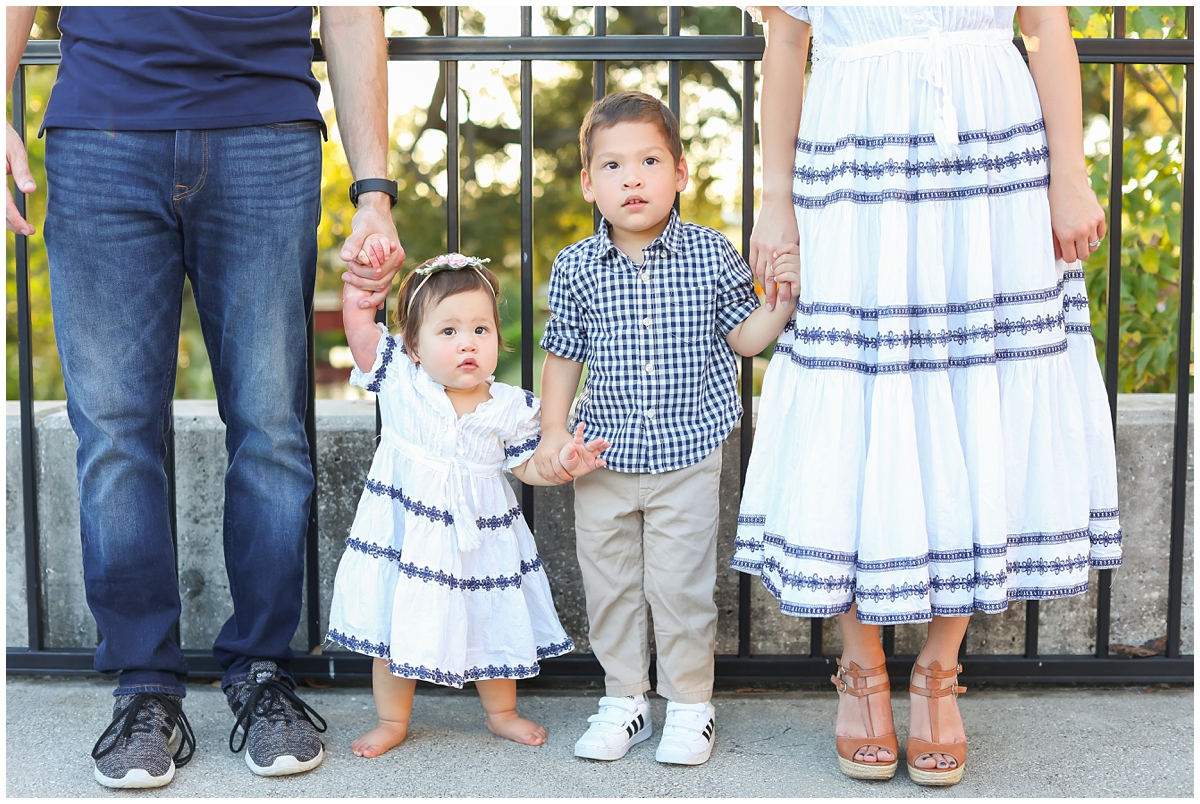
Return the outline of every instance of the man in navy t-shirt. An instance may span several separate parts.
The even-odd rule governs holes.
[[[94,658],[97,671],[119,674],[112,723],[93,747],[96,779],[107,787],[156,787],[168,783],[194,751],[194,738],[181,709],[188,666],[172,633],[181,612],[163,459],[174,385],[184,278],[190,279],[208,351],[230,460],[225,479],[223,539],[233,612],[213,644],[236,725],[251,770],[262,775],[284,775],[313,768],[323,759],[324,720],[296,696],[287,668],[301,609],[305,538],[314,484],[305,429],[307,398],[306,321],[312,307],[320,210],[322,118],[317,107],[319,85],[312,75],[312,7],[76,7],[60,11],[62,61],[45,116],[47,200],[45,231],[55,329],[72,425],[80,440],[77,455],[85,589],[102,638]],[[370,233],[398,240],[391,214],[396,185],[386,180],[387,128],[386,47],[379,8],[321,7],[321,35],[343,143],[358,189],[358,210],[340,256],[380,304],[404,258],[400,247],[379,272],[354,260]],[[37,9],[8,8],[7,76],[10,88]],[[23,193],[35,191],[22,142],[10,124],[7,134],[8,170]],[[8,192],[7,228],[29,236],[34,230],[18,213]]]

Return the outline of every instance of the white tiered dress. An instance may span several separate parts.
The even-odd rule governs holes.
[[[539,403],[530,392],[493,381],[490,399],[460,419],[441,385],[407,357],[401,340],[380,325],[381,335],[375,363],[368,373],[354,368],[350,382],[378,394],[383,431],[336,576],[327,639],[354,651],[388,660],[392,674],[459,688],[466,681],[529,677],[539,673],[539,660],[571,652],[575,647],[558,622],[542,560],[503,471],[529,460],[539,441]]]
[[[1030,73],[1012,42],[1014,7],[787,8],[788,13],[813,25],[815,58],[797,143],[793,188],[802,266],[800,300],[766,373],[731,567],[759,576],[786,614],[819,618],[844,613],[856,602],[862,623],[895,624],[1005,610],[1008,600],[1060,598],[1085,592],[1090,568],[1116,568],[1122,558],[1110,413],[1093,343],[1082,267],[1054,260],[1048,200],[1048,151],[1041,108]]]

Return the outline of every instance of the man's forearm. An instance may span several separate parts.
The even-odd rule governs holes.
[[[320,29],[340,135],[354,179],[387,178],[388,115],[386,45],[379,7],[339,7],[323,6],[320,10],[321,20]],[[363,201],[386,201],[386,197],[378,192],[363,195]]]
[[[6,45],[7,87],[10,92],[16,72],[29,38],[36,13],[38,7],[7,7],[6,12]]]
[[[583,364],[551,353],[547,353],[542,375],[541,416],[541,426],[543,431],[559,431],[566,432],[568,415],[582,374]]]

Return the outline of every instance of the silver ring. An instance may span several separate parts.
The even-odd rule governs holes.
[[[1101,243],[1100,239],[1093,241],[1089,241],[1088,244],[1091,248],[1095,249],[1099,247]]]

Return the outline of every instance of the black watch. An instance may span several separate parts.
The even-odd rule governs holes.
[[[397,181],[385,179],[374,178],[360,180],[352,183],[349,188],[349,199],[357,208],[359,195],[366,192],[385,192],[390,198],[392,207],[396,203],[398,195]]]

